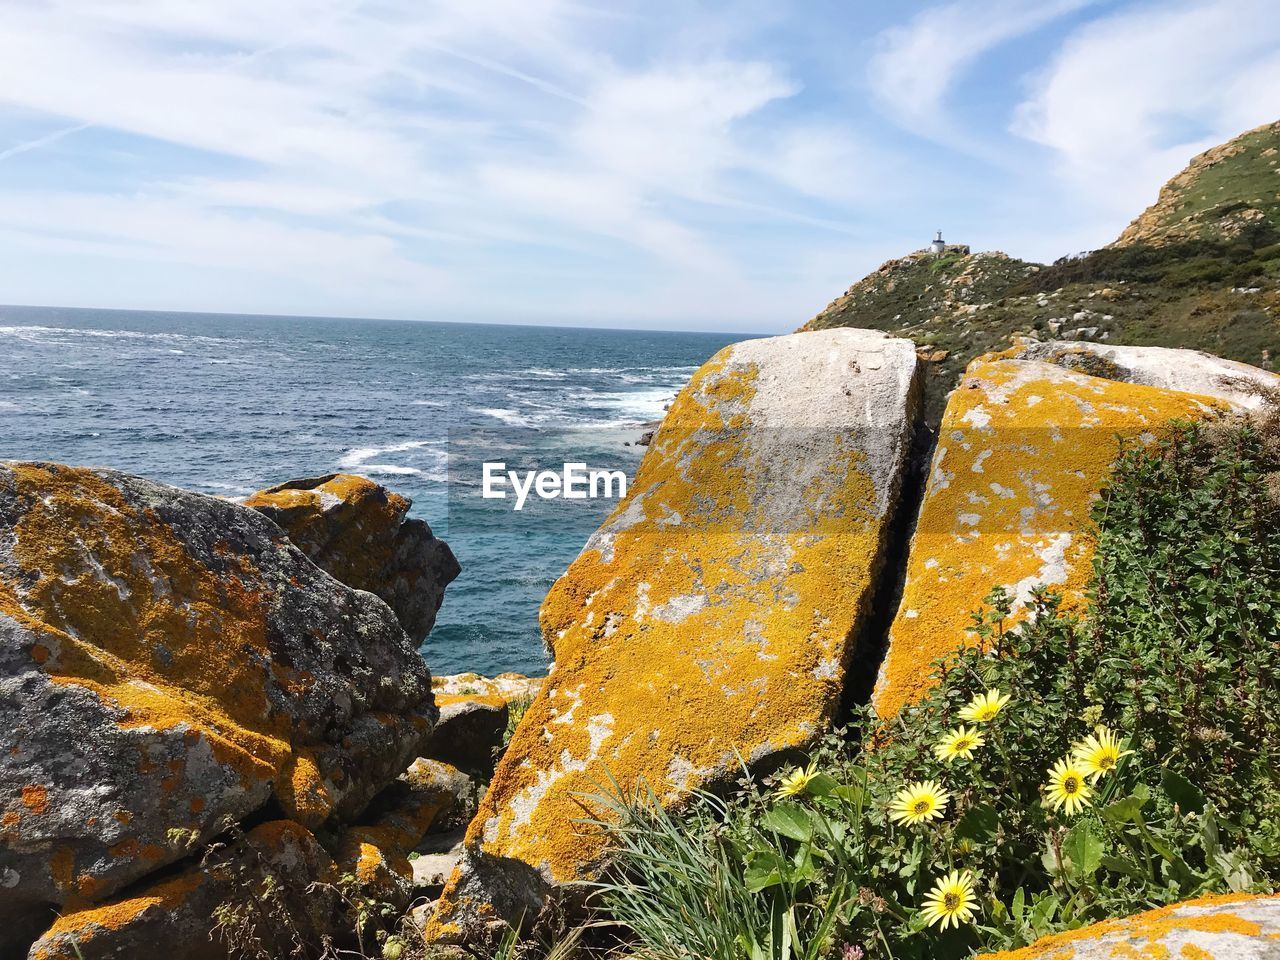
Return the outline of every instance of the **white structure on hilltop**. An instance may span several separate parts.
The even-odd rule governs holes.
[[[938,230],[935,239],[930,243],[930,248],[934,254],[942,255],[946,249],[946,244],[942,237],[942,231]]]

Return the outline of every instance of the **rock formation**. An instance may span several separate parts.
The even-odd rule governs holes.
[[[346,474],[332,474],[323,477],[290,481],[253,494],[244,504],[270,517],[313,562],[338,580],[356,589],[371,592],[387,602],[412,640],[421,641],[431,630],[446,586],[459,575],[461,568],[446,542],[436,538],[424,520],[407,518],[412,501],[362,477]]]
[[[916,253],[890,260],[855,283],[810,319],[802,329],[813,330],[844,326],[875,329],[914,340],[932,360],[926,385],[926,406],[932,423],[940,417],[945,395],[958,382],[967,363],[981,354],[1007,349],[1019,337],[1056,338],[1197,349],[1271,370],[1280,369],[1280,337],[1275,322],[1280,300],[1280,124],[1273,121],[1199,155],[1161,189],[1158,201],[1138,216],[1113,244],[1091,252],[1068,251],[1052,265],[1035,264],[998,253],[951,254]]]
[[[1280,960],[1280,896],[1227,895],[1205,898],[1167,906],[1124,919],[1110,920],[1045,938],[1021,950],[985,955],[978,960],[1108,960],[1119,957],[1165,958],[1191,960]]]
[[[511,717],[511,703],[527,704],[541,687],[542,678],[531,678],[509,673],[489,678],[470,673],[433,679],[435,698],[440,714],[433,737],[424,749],[424,755],[458,767],[487,780],[491,774]]]
[[[428,668],[386,604],[373,595],[347,587],[317,567],[265,515],[234,504],[109,471],[36,463],[0,463],[0,728],[9,732],[0,762],[0,944],[34,936],[57,908],[69,916],[194,853],[245,816],[271,809],[301,830],[351,821],[381,788],[405,770],[429,739],[436,716]]]
[[[993,585],[1007,586],[1021,607],[1034,587],[1045,586],[1061,592],[1069,605],[1080,603],[1093,553],[1088,531],[1091,504],[1105,484],[1119,450],[1119,438],[1137,442],[1154,436],[1173,418],[1198,418],[1219,409],[1254,409],[1266,394],[1280,392],[1280,376],[1191,351],[1150,348],[1109,348],[1091,344],[1032,344],[973,361],[947,403],[907,564],[905,587],[872,701],[882,716],[892,715],[931,686],[931,663],[974,640],[966,630],[968,613],[980,608]]]
[[[550,890],[593,874],[602,853],[602,839],[575,824],[591,807],[581,796],[601,792],[612,775],[629,788],[645,782],[667,803],[735,775],[741,762],[759,764],[812,742],[832,718],[840,702],[847,668],[859,653],[910,442],[919,383],[914,345],[875,332],[844,330],[744,342],[727,348],[700,369],[672,405],[626,497],[548,594],[541,613],[543,634],[556,663],[520,725],[468,832],[462,865],[446,889],[430,936],[455,938],[477,919],[535,914]]]
[[[1254,128],[1195,157],[1186,168],[1162,187],[1157,201],[1134,220],[1121,234],[1113,246],[1140,244],[1157,245],[1196,239],[1233,239],[1252,226],[1280,227],[1280,197],[1275,184],[1280,166],[1280,120]]]

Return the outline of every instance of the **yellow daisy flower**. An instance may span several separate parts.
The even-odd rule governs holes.
[[[911,825],[940,817],[944,808],[950,799],[950,794],[932,781],[924,781],[910,784],[896,794],[889,808],[890,819]]]
[[[1087,775],[1084,769],[1070,758],[1062,758],[1048,771],[1049,781],[1046,785],[1047,799],[1055,810],[1065,808],[1066,815],[1072,815],[1078,811],[1091,805],[1092,790],[1087,783]]]
[[[793,796],[804,793],[810,783],[817,775],[816,765],[811,764],[808,768],[795,768],[781,778],[780,784],[776,792],[779,797]]]
[[[974,917],[976,901],[972,872],[953,870],[947,875],[939,879],[926,897],[921,914],[930,926],[938,923],[943,931],[950,925],[958,928],[961,923],[971,921]]]
[[[970,728],[960,725],[943,736],[941,740],[934,748],[934,754],[939,760],[949,763],[958,758],[971,759],[974,749],[983,745],[985,738],[976,728]]]
[[[980,723],[986,723],[995,718],[1011,698],[1007,695],[996,689],[975,696],[960,712],[961,719],[971,722]]]
[[[1095,733],[1073,747],[1073,757],[1077,764],[1081,767],[1091,780],[1095,781],[1115,768],[1120,758],[1134,752],[1130,750],[1120,750],[1121,745],[1114,733],[1104,726],[1098,726]]]

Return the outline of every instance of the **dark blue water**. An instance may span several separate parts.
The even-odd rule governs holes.
[[[346,471],[368,476],[415,500],[413,511],[449,540],[464,570],[448,591],[435,629],[422,650],[435,673],[541,671],[546,665],[535,614],[545,592],[613,505],[611,500],[530,500],[518,514],[513,502],[480,497],[481,462],[504,461],[512,468],[560,469],[565,460],[634,473],[640,424],[659,416],[695,367],[737,336],[508,326],[0,307],[0,459],[46,459],[73,464],[106,466],[206,493],[238,497],[286,479]]]

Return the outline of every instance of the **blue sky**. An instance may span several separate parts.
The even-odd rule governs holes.
[[[948,239],[1042,261],[1109,242],[1195,152],[1280,115],[1280,20],[1273,1],[965,0],[931,3],[746,0],[730,3],[539,0],[6,0],[0,12],[0,303],[471,320],[769,332],[791,330],[883,260],[921,246],[941,227]]]

